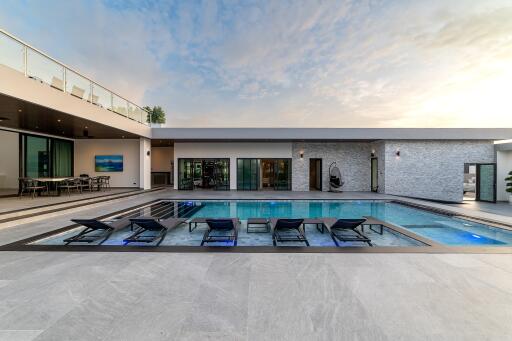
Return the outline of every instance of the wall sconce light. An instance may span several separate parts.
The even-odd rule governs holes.
[[[371,157],[375,157],[375,150],[372,150],[371,153]]]
[[[150,151],[147,151],[147,156],[150,156]]]
[[[397,150],[395,154],[396,154],[397,157],[400,157],[400,150]]]
[[[304,156],[304,151],[301,151],[300,154],[300,159],[303,160]]]

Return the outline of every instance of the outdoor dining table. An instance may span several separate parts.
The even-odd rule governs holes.
[[[50,191],[50,184],[54,189],[56,193],[56,196],[60,196],[61,193],[59,185],[62,182],[70,178],[71,177],[38,177],[40,178],[35,178],[33,179],[39,182],[45,183],[49,186],[48,191]]]

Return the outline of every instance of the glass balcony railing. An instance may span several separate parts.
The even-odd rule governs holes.
[[[30,78],[49,85],[55,89],[69,94],[80,99],[111,111],[145,125],[151,125],[147,122],[148,114],[144,109],[101,86],[91,80],[52,58],[22,42],[22,41],[0,29],[0,64],[20,72]]]

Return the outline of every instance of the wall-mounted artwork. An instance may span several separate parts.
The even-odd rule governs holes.
[[[95,172],[123,172],[123,155],[95,155]]]

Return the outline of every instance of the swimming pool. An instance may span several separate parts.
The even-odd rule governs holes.
[[[384,228],[382,235],[366,228],[363,232],[370,238],[375,246],[404,247],[428,246],[425,240],[448,246],[512,246],[512,231],[486,225],[455,217],[446,216],[429,211],[405,206],[395,202],[360,200],[326,201],[289,200],[270,201],[266,200],[250,201],[246,200],[216,201],[178,201],[162,200],[107,219],[116,220],[126,217],[151,216],[163,219],[171,217],[196,218],[204,217],[215,218],[225,217],[239,218],[242,223],[238,237],[238,246],[272,246],[271,233],[247,233],[245,224],[248,218],[359,218],[365,216],[370,216],[390,224],[390,228]],[[203,236],[205,225],[189,233],[188,225],[184,224],[168,232],[161,246],[199,246]],[[324,247],[334,247],[333,241],[327,233],[322,233],[313,226],[307,226],[306,233],[311,246]],[[46,245],[62,245],[65,238],[77,233],[78,228],[35,241],[35,244]],[[123,245],[123,241],[132,231],[128,228],[114,233],[102,245]],[[367,246],[366,244],[346,242],[343,246]],[[401,233],[399,229],[403,229],[410,233]],[[394,230],[391,225],[399,227]]]

